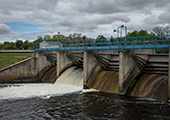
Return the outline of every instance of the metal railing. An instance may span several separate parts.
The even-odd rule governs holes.
[[[24,58],[26,58],[31,57],[32,53],[24,56],[22,56],[20,57],[6,62],[1,64],[0,65],[0,70],[2,66],[7,66],[7,64],[10,65],[16,63],[16,60],[18,62],[20,60]]]
[[[0,53],[33,53],[35,51],[33,50],[0,50]]]
[[[116,50],[120,51],[123,50],[142,49],[164,49],[169,50],[170,39],[170,35],[162,35],[160,36],[148,36],[130,37],[123,37],[115,38],[99,39],[95,39],[77,40],[68,41],[54,42],[48,42],[42,49],[39,45],[39,43],[37,43],[34,47],[34,51],[46,51],[51,50],[64,51],[87,50],[85,51],[103,50]],[[55,45],[54,47],[54,43],[56,43]]]

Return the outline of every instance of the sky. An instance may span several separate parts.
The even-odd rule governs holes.
[[[154,26],[170,26],[170,17],[169,13],[170,9],[170,0],[0,0],[0,43],[7,41],[11,42],[15,42],[17,39],[22,40],[27,40],[32,41],[37,39],[37,36],[51,35],[52,36],[59,33],[67,36],[70,34],[77,33],[81,33],[82,36],[85,35],[89,37],[94,38],[101,34],[108,38],[112,36],[115,37],[118,35],[112,31],[123,25],[127,26],[128,32],[131,32],[135,30],[146,30],[152,33]]]

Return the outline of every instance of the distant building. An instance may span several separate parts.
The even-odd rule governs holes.
[[[38,44],[41,46],[38,48],[56,48],[63,47],[63,44],[60,42],[59,41],[55,42],[46,42],[44,41]]]

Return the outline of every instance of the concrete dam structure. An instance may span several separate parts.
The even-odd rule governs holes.
[[[66,70],[72,66],[77,66],[83,70],[83,82],[84,88],[91,88],[102,91],[107,92],[116,93],[122,95],[128,95],[140,97],[144,97],[153,98],[159,100],[165,101],[169,100],[169,87],[168,83],[169,79],[168,75],[169,71],[169,54],[155,54],[155,50],[135,50],[128,51],[118,52],[114,50],[102,50],[100,51],[47,51],[40,51],[36,52],[35,56],[0,70],[0,83],[10,83],[37,82],[37,83],[41,82],[54,83],[57,79]]]

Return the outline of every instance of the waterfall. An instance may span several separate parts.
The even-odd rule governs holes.
[[[72,67],[70,68],[63,73],[55,83],[56,84],[65,84],[79,87],[83,88],[83,72],[82,68]]]
[[[75,92],[80,91],[83,89],[83,72],[82,68],[72,67],[68,69],[57,79],[57,80],[55,84],[48,83],[44,83],[24,84],[5,84],[0,87],[0,100],[5,99],[18,99],[25,98],[38,97],[42,97],[49,98],[50,96],[54,96],[63,94]]]

